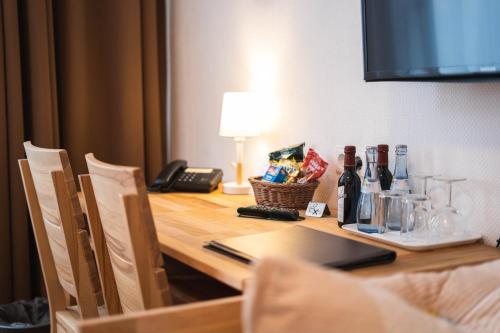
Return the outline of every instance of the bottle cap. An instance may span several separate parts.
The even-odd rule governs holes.
[[[403,144],[398,144],[400,145],[396,145],[396,154],[406,154],[407,152],[407,145]]]
[[[356,147],[354,146],[347,145],[349,146],[345,146],[344,151],[345,154],[355,154],[356,152]]]
[[[378,151],[377,160],[377,164],[381,166],[387,166],[388,164],[388,154],[389,146],[386,144],[379,144],[377,147],[377,153]]]
[[[377,152],[377,148],[373,146],[367,146],[366,149],[366,159],[367,163],[375,163],[376,159]]]
[[[386,144],[379,144],[377,147],[378,152],[388,152],[389,150],[389,146]]]
[[[345,146],[344,151],[345,156],[344,159],[344,167],[354,167],[355,165],[355,157],[356,147],[354,146]]]
[[[371,146],[367,146],[366,148],[366,152],[372,153],[370,154],[376,153],[377,149],[377,147]]]

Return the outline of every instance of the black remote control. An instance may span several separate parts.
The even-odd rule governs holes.
[[[305,219],[299,216],[299,211],[294,209],[280,208],[270,207],[259,205],[252,205],[254,206],[241,207],[237,209],[240,217],[245,217],[265,219],[283,221],[297,221]]]

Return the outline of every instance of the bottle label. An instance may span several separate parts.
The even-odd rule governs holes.
[[[344,222],[344,186],[339,186],[338,189],[338,201],[337,214],[337,218],[338,222]]]
[[[381,186],[379,181],[377,180],[372,181],[368,180],[365,179],[362,185],[361,189],[361,193],[376,193],[381,192]]]
[[[408,179],[399,179],[393,178],[393,179],[390,190],[396,190],[403,191],[407,193],[410,193],[410,188],[409,184]]]

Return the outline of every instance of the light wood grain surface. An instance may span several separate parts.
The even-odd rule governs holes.
[[[85,203],[85,212],[94,247],[95,256],[105,303],[109,315],[122,313],[121,305],[115,279],[109,254],[96,201],[95,196],[90,177],[90,175],[79,175],[80,186]]]
[[[66,151],[61,149],[45,149],[34,146],[29,142],[25,142],[24,146],[28,163],[20,162],[25,188],[34,193],[28,193],[30,208],[35,226],[40,212],[46,233],[38,233],[37,241],[46,236],[61,287],[77,301],[82,318],[89,318],[98,316],[98,301],[100,297],[100,286],[97,271],[91,250],[89,236],[85,227],[85,220],[81,209],[71,168]]]
[[[50,319],[51,323],[57,323],[56,312],[66,310],[66,299],[65,292],[59,280],[56,266],[45,227],[41,210],[28,161],[27,159],[22,159],[18,161],[29,211],[40,262],[49,303]],[[57,329],[56,325],[51,325],[51,332],[56,333]]]
[[[378,243],[350,234],[338,228],[336,219],[331,217],[325,218],[308,218],[300,222],[280,222],[237,217],[236,207],[254,204],[254,197],[247,195],[226,195],[218,191],[209,194],[177,193],[149,195],[155,223],[162,252],[179,260],[239,290],[243,290],[245,282],[251,275],[251,266],[242,263],[202,247],[204,243],[211,240],[258,233],[285,228],[295,225],[302,225],[366,243],[373,244],[396,251],[398,256],[394,263],[353,270],[352,274],[360,276],[378,276],[401,272],[439,270],[496,259],[500,259],[500,251],[480,243],[443,249],[421,252],[413,252]]]
[[[87,154],[86,159],[92,185],[94,196],[89,195],[84,198],[97,207],[110,258],[123,313],[133,312],[165,306],[171,304],[169,287],[158,242],[152,215],[142,172],[139,168],[114,165],[99,161],[91,154]]]
[[[241,326],[241,309],[242,301],[241,296],[183,305],[150,310],[116,316],[111,316],[107,318],[96,320],[91,319],[80,322],[80,333],[106,333],[110,332],[133,333],[167,332],[170,333],[239,333],[242,331]]]

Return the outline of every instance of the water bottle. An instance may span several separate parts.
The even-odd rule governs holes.
[[[381,233],[385,231],[385,228],[382,220],[381,222],[377,215],[377,202],[379,199],[378,195],[381,190],[381,186],[377,172],[376,157],[378,148],[369,146],[370,147],[366,147],[366,168],[361,190],[360,198],[359,198],[356,217],[357,217],[357,224],[358,230],[369,233]]]
[[[410,194],[410,189],[408,177],[407,166],[407,145],[396,145],[396,159],[394,171],[390,190],[396,190],[401,191],[407,194]]]

